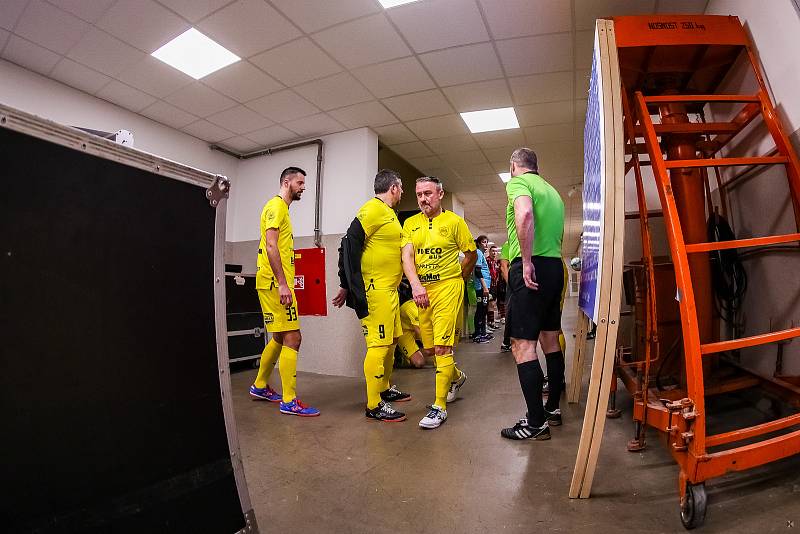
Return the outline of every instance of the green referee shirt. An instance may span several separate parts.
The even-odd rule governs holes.
[[[532,256],[556,257],[561,258],[562,241],[564,228],[564,204],[560,195],[550,184],[537,174],[531,173],[526,173],[512,178],[506,185],[508,200],[506,217],[507,221],[509,252],[508,257],[510,262],[522,255],[515,222],[514,201],[521,196],[527,196],[532,199],[534,222],[534,236],[532,250]]]

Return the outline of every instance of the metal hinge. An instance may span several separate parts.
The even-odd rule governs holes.
[[[226,177],[222,175],[216,175],[216,178],[214,182],[206,191],[206,196],[209,200],[210,205],[216,208],[221,200],[229,197],[230,184],[230,180]]]

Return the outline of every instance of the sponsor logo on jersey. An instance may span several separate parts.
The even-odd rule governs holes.
[[[430,247],[428,248],[418,248],[417,250],[417,254],[423,255],[424,254],[442,254],[443,250],[441,247]]]
[[[274,317],[272,313],[268,312],[263,314],[264,316],[264,320],[265,324],[270,324],[274,322]]]
[[[365,337],[369,336],[368,335],[368,328],[366,325],[362,325],[362,332]]]
[[[432,282],[440,280],[440,276],[441,275],[437,274],[428,273],[421,276],[420,279],[421,282]]]

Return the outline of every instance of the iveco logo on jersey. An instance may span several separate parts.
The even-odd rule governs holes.
[[[442,254],[443,250],[441,247],[432,247],[430,248],[421,248],[417,249],[417,254]]]

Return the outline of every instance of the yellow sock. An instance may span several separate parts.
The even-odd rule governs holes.
[[[383,387],[381,391],[385,391],[391,387],[391,379],[393,372],[394,360],[394,356],[396,344],[392,344],[391,346],[385,347],[386,351],[384,355],[383,363],[384,377],[383,383]]]
[[[406,332],[399,337],[397,344],[404,356],[404,360],[409,361],[411,357],[418,349],[413,332]]]
[[[376,408],[381,401],[380,392],[384,390],[383,386],[384,382],[384,354],[385,347],[372,347],[367,349],[367,351],[364,362],[364,371],[366,383],[367,397],[367,408],[372,409]]]
[[[450,385],[455,377],[455,365],[452,353],[445,355],[436,355],[436,399],[434,404],[442,409],[446,409],[446,400]]]
[[[255,388],[265,388],[280,354],[282,346],[276,342],[273,337],[265,347],[262,353],[258,374],[254,382]]]
[[[282,385],[282,397],[284,403],[288,403],[296,398],[296,372],[298,352],[290,347],[284,345],[280,352],[280,362],[279,369]]]
[[[562,354],[566,354],[566,341],[563,332],[559,332],[559,343],[561,350]]]
[[[452,382],[456,382],[461,375],[461,372],[456,365],[454,359],[453,361],[453,365]],[[454,357],[454,353],[452,356]]]

